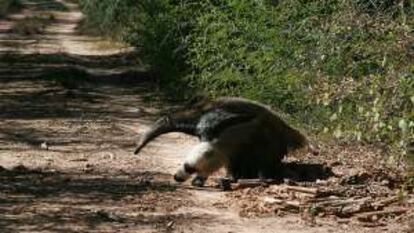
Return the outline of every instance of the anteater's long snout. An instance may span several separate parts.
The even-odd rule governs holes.
[[[144,133],[139,142],[133,154],[137,154],[151,141],[162,134],[170,132],[172,129],[169,117],[163,117],[159,119],[158,119],[148,131]]]
[[[139,146],[135,149],[134,154],[137,155],[145,145],[141,145]]]

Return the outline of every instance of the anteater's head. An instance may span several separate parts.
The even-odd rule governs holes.
[[[197,172],[197,169],[193,166],[188,163],[184,163],[180,169],[174,174],[174,180],[178,182],[183,182],[187,180],[191,175]]]

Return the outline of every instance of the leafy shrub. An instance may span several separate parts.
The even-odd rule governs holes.
[[[137,8],[133,6],[136,5],[134,0],[79,0],[80,5],[82,10],[87,16],[87,24],[86,26],[89,31],[96,32],[115,37],[121,40],[126,31],[125,28],[130,22],[130,18],[134,16],[137,12]]]
[[[0,17],[4,16],[6,13],[10,11],[10,9],[18,7],[20,4],[18,0],[1,0],[0,3]]]
[[[411,29],[414,25],[413,1],[377,0],[330,1],[274,0],[231,0],[227,1],[217,0],[200,1],[190,0],[143,0],[139,2],[131,0],[81,0],[84,9],[90,20],[104,31],[108,28],[119,28],[122,39],[140,48],[162,86],[179,94],[192,95],[195,90],[201,90],[212,96],[229,95],[245,96],[276,106],[313,130],[330,134],[342,139],[384,143],[401,146],[414,139],[414,89],[413,76],[414,38]]]

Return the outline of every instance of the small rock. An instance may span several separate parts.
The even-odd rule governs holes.
[[[167,228],[169,228],[170,229],[174,227],[175,222],[174,221],[170,221],[169,223],[168,221]]]
[[[386,179],[385,179],[383,180],[382,180],[380,184],[383,186],[387,186],[387,188],[390,184],[390,181]]]
[[[48,144],[46,142],[42,142],[40,146],[40,148],[44,150],[48,150],[49,148]]]
[[[86,167],[82,170],[87,173],[88,173],[93,171],[94,169],[93,165],[88,163],[84,166]]]
[[[109,152],[110,153],[106,153],[103,155],[103,159],[107,159],[112,160],[116,157],[115,156],[114,154]]]
[[[327,180],[323,180],[317,179],[316,182],[317,185],[321,185],[325,186],[328,185],[328,181]]]
[[[263,202],[264,202],[268,204],[276,204],[274,203],[278,204],[280,201],[272,197],[267,196],[263,198]]]

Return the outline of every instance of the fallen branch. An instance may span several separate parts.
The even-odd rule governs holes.
[[[369,197],[364,197],[366,198],[354,199],[338,199],[323,201],[318,203],[314,203],[319,207],[332,206],[336,207],[339,206],[343,206],[355,204],[365,203],[371,200],[373,198]]]
[[[349,224],[351,220],[349,219],[338,219],[335,221],[339,224]]]
[[[266,187],[272,182],[271,180],[253,179],[240,179],[236,182],[238,183],[232,183],[231,186],[231,190],[233,190],[245,188],[252,188],[260,186]]]
[[[276,204],[286,206],[290,206],[298,208],[302,207],[302,205],[299,201],[285,200],[280,199],[271,197],[266,197],[262,200],[266,203],[269,204]]]
[[[200,187],[189,185],[183,185],[179,186],[175,186],[178,187],[191,190],[196,190],[207,191],[216,192],[220,192],[222,191],[218,189],[213,187],[203,186],[205,187]]]
[[[339,217],[349,217],[357,213],[363,212],[364,211],[368,211],[373,209],[370,202],[371,198],[369,197],[365,197],[367,198],[353,199],[341,199],[327,200],[322,202],[316,203],[312,203],[312,206],[317,209],[327,214],[330,214],[335,215]]]
[[[382,217],[390,215],[399,215],[404,213],[408,211],[408,209],[404,208],[400,208],[398,209],[387,210],[381,211],[376,211],[358,214],[356,217],[359,221],[366,222],[370,222],[375,221]]]
[[[318,198],[308,199],[306,202],[310,204],[314,203],[314,204],[330,202],[334,201],[345,200],[343,197],[331,196],[330,197],[326,197]]]
[[[286,190],[289,191],[299,192],[302,193],[311,194],[315,196],[317,196],[319,194],[319,190],[316,188],[303,187],[297,186],[286,186]]]
[[[362,203],[353,204],[345,206],[339,210],[336,214],[337,216],[342,217],[349,217],[355,214],[363,212],[372,210],[373,209],[371,204],[368,202],[360,202]]]
[[[393,196],[391,197],[377,201],[373,203],[372,204],[373,207],[377,209],[382,208],[391,204],[399,201],[399,200],[398,196]]]
[[[281,210],[282,209],[286,211],[292,210],[296,213],[298,212],[303,205],[298,201],[292,200],[284,200],[276,198],[270,197],[264,197],[263,201],[268,205],[275,206],[273,205],[281,206]]]

